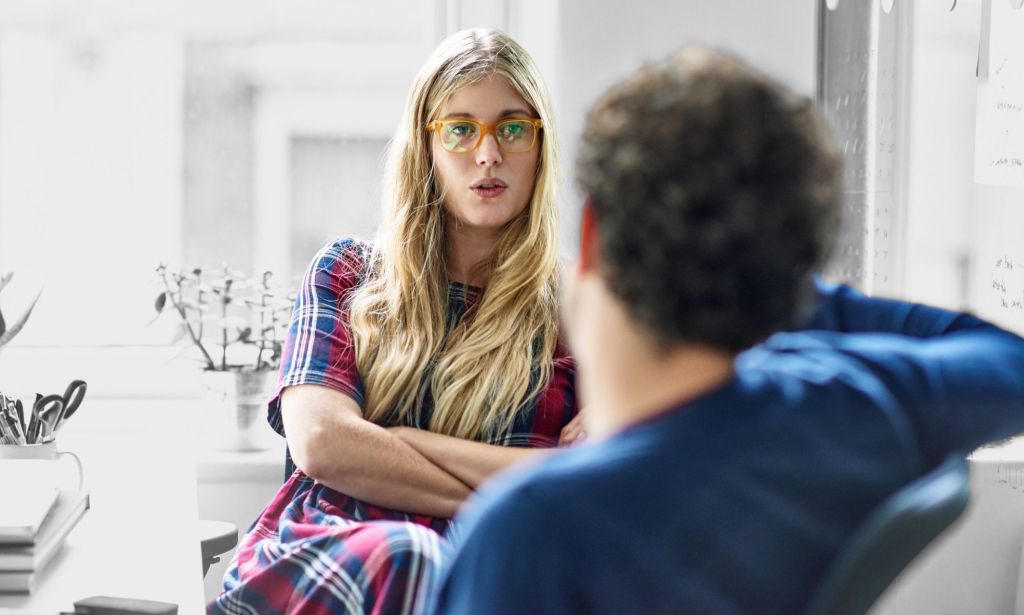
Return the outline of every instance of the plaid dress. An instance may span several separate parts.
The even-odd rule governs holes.
[[[281,613],[419,613],[429,601],[436,574],[450,547],[443,536],[451,520],[384,508],[320,485],[296,469],[244,536],[224,578],[224,592],[208,606],[208,613],[270,614]],[[315,257],[302,282],[282,360],[279,388],[267,411],[271,427],[284,436],[280,412],[280,392],[287,386],[312,383],[327,386],[345,393],[363,407],[365,397],[356,364],[346,304],[363,273],[366,245],[343,239],[327,246]],[[556,445],[561,430],[577,412],[573,362],[560,344],[553,355],[553,376],[548,386],[530,407],[521,412],[511,430],[495,443],[510,446],[550,447]],[[452,283],[449,293],[449,324],[453,326],[477,298],[479,290]],[[422,429],[429,420],[431,401],[428,394],[419,425]]]

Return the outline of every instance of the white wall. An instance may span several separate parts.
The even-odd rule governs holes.
[[[914,3],[908,75],[907,128],[907,226],[904,240],[905,270],[904,294],[911,299],[952,308],[966,308],[969,304],[966,263],[970,254],[971,203],[973,196],[973,150],[976,80],[975,74],[980,26],[981,0],[962,0],[952,13],[944,3],[920,1]]]
[[[771,2],[753,2],[749,0],[650,0],[626,3],[616,0],[560,0],[558,18],[560,33],[557,44],[557,73],[547,78],[554,81],[557,91],[556,112],[563,144],[567,189],[563,192],[562,221],[563,249],[572,251],[576,249],[580,198],[570,181],[576,147],[587,109],[599,94],[645,62],[658,60],[686,44],[705,44],[732,51],[804,94],[812,97],[814,90],[816,42],[815,0],[779,0]]]

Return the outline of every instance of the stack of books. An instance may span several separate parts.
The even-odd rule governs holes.
[[[30,593],[37,582],[41,572],[63,545],[66,537],[89,508],[88,491],[59,491],[55,489],[39,489],[25,493],[9,494],[13,497],[4,497],[4,503],[0,508],[0,592],[11,593]]]

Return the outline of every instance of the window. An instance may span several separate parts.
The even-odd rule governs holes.
[[[15,271],[15,277],[0,297],[5,316],[16,317],[41,290],[41,297],[26,327],[0,357],[0,390],[16,393],[52,389],[89,372],[102,383],[90,387],[90,395],[177,395],[178,383],[164,378],[177,350],[168,346],[176,322],[169,314],[153,323],[153,301],[161,288],[154,270],[158,264],[219,266],[225,262],[242,272],[274,271],[278,280],[292,285],[314,254],[328,239],[348,235],[370,237],[378,219],[382,158],[415,71],[447,27],[443,3],[412,0],[354,3],[308,0],[300,7],[257,5],[237,0],[187,4],[180,14],[169,14],[166,3],[101,1],[89,4],[89,14],[61,14],[46,3],[26,2],[0,13],[0,271]],[[141,374],[140,365],[152,366],[154,374]]]

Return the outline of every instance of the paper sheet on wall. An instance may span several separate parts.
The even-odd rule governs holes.
[[[976,185],[972,193],[975,201],[971,207],[971,224],[974,230],[970,249],[967,308],[980,317],[1024,336],[1024,251],[1021,240],[1021,230],[1024,226],[1024,208],[1021,201],[1022,189],[997,186]]]
[[[991,0],[988,24],[982,24],[983,36],[982,45],[988,44],[987,80],[983,74],[978,86],[975,149],[975,179],[977,183],[1008,186],[1024,186],[1024,33],[1024,9],[1014,8],[1009,0]],[[988,29],[988,41],[984,41],[984,31]]]
[[[1019,319],[1024,312],[1024,262],[1015,258],[1007,252],[996,257],[992,267],[990,284],[992,301],[991,308],[997,309],[1002,317],[1000,320],[1009,319]]]

